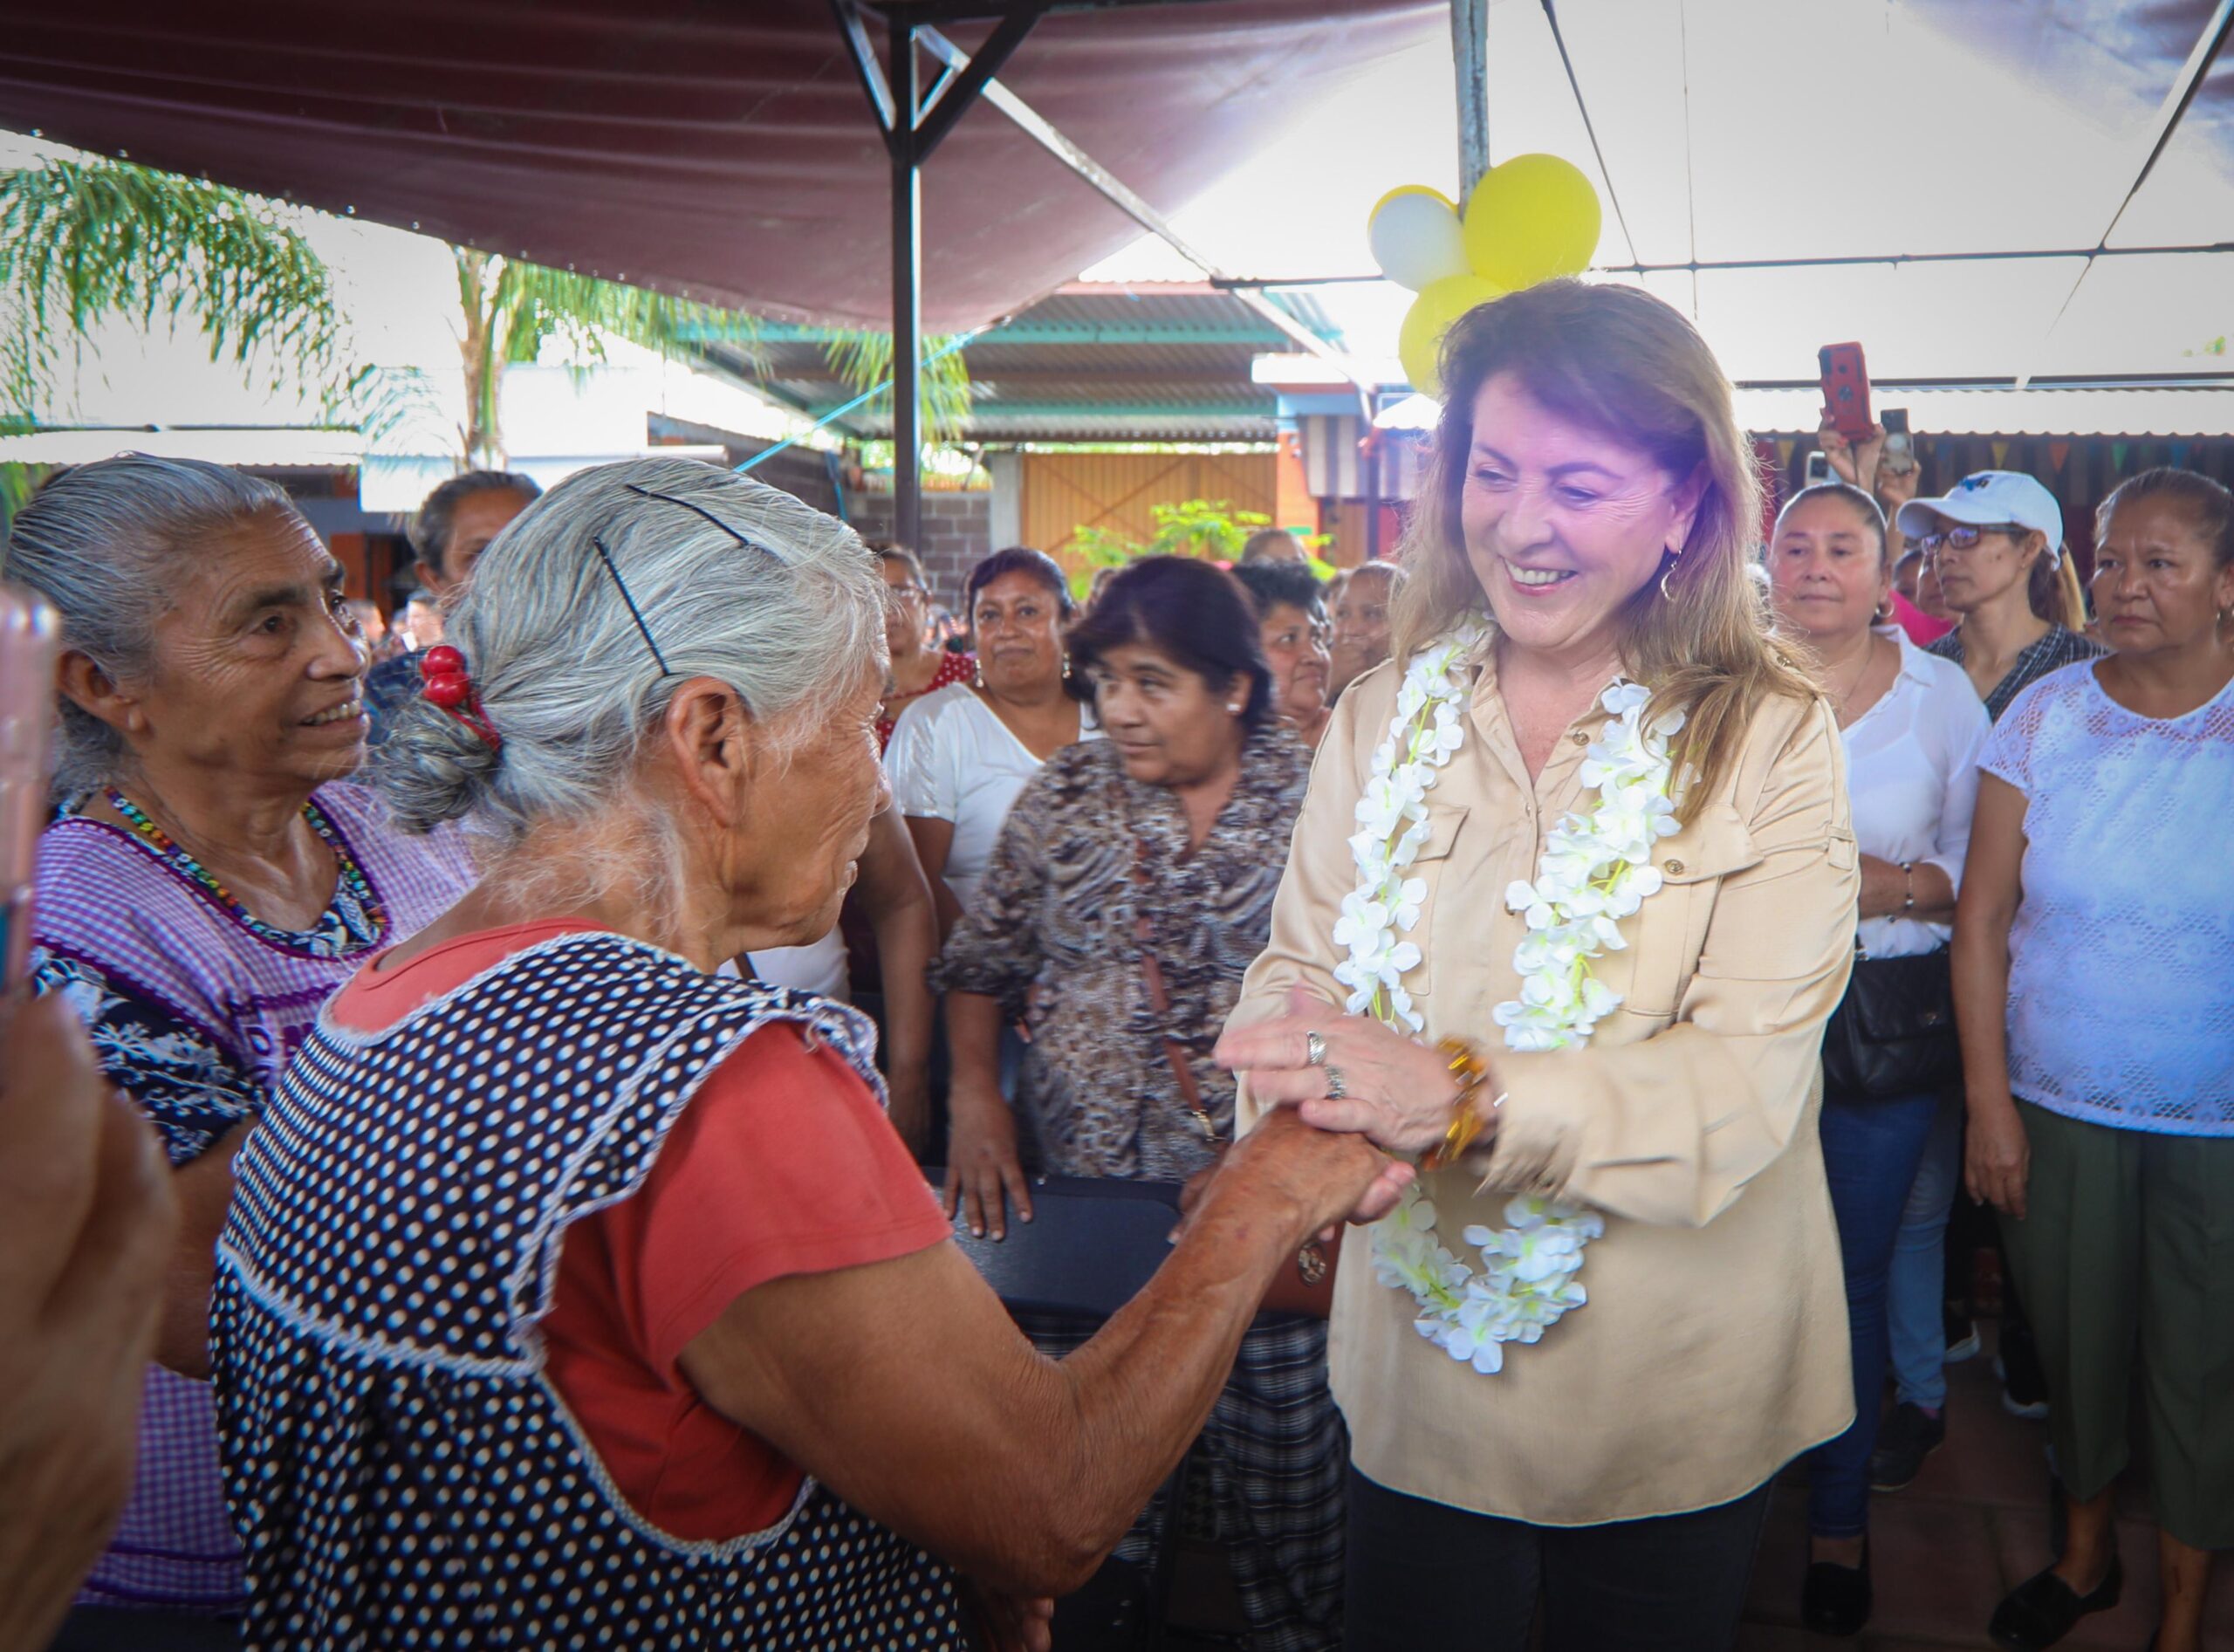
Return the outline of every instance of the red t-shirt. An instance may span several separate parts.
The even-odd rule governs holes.
[[[950,1231],[934,1194],[859,1075],[826,1044],[810,1048],[796,1025],[777,1023],[755,1032],[707,1080],[672,1127],[648,1176],[632,1197],[575,1222],[565,1232],[552,1310],[543,1321],[547,1375],[628,1505],[656,1528],[687,1540],[717,1541],[763,1530],[782,1518],[798,1493],[802,1473],[766,1443],[707,1407],[676,1367],[678,1354],[743,1293],[778,1277],[837,1271],[915,1253],[945,1239]],[[432,947],[387,971],[365,966],[329,1004],[335,1023],[359,1032],[378,1032],[527,946],[598,926],[560,919],[481,932]]]

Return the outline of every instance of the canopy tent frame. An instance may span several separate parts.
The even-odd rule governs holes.
[[[1013,0],[1002,6],[962,0],[829,0],[851,59],[886,145],[890,164],[893,313],[891,360],[894,406],[894,533],[901,543],[913,545],[919,536],[922,503],[922,168],[959,120],[980,99],[991,105],[1079,178],[1216,282],[1230,281],[1230,273],[1185,242],[1164,216],[998,80],[998,73],[1041,17],[1053,11],[1188,3],[1184,0]],[[1355,385],[1361,400],[1371,394],[1332,344],[1257,290],[1235,286],[1234,295],[1307,351],[1337,364]],[[942,32],[938,24],[994,21],[994,31],[975,53],[965,52]],[[941,60],[944,70],[926,93],[922,90],[919,46]],[[873,10],[887,29],[886,54],[881,65],[865,23]],[[1455,0],[1454,19],[1472,2]]]

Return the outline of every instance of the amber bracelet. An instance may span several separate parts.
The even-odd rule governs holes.
[[[1467,1040],[1453,1037],[1442,1039],[1436,1048],[1447,1059],[1448,1070],[1459,1086],[1443,1139],[1428,1150],[1420,1162],[1422,1169],[1433,1170],[1457,1162],[1483,1130],[1483,1119],[1473,1100],[1489,1075],[1488,1066],[1476,1045]]]

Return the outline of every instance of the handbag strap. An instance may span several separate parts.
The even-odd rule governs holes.
[[[1162,1038],[1163,1051],[1180,1087],[1185,1108],[1209,1143],[1218,1142],[1216,1127],[1207,1109],[1185,1052],[1168,1031],[1173,1011],[1155,945],[1155,935],[1147,904],[1152,886],[1147,866],[1148,851],[1145,838],[1135,835],[1133,874],[1135,895],[1135,937],[1141,947],[1142,973],[1150,1007],[1166,1029]]]

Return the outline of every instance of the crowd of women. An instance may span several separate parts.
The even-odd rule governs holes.
[[[443,594],[444,642],[372,668],[336,563],[282,491],[221,467],[127,456],[60,475],[16,518],[6,571],[61,612],[59,762],[38,873],[34,976],[161,1139],[175,1206],[129,1491],[57,1647],[725,1643],[809,1647],[1045,1645],[1052,1601],[1151,1543],[1151,1495],[1190,1450],[1257,1648],[1715,1648],[1733,1638],[1771,1480],[1804,1457],[1813,1547],[1798,1588],[1810,1628],[1852,1635],[1872,1610],[1867,1504],[1943,1439],[1946,1234],[1962,1187],[1995,1210],[2051,1390],[2062,1548],[1994,1614],[1999,1644],[2045,1648],[2121,1593],[2113,1488],[2141,1459],[2159,1523],[2162,1652],[2196,1648],[2211,1552],[2234,1543],[2234,898],[2210,837],[2234,806],[2234,501],[2188,471],[2135,476],[2100,508],[2089,618],[2046,488],[1994,471],[1929,499],[1871,443],[1834,444],[1843,480],[1799,491],[1759,544],[1759,482],[1717,364],[1677,312],[1634,290],[1552,282],[1473,312],[1445,346],[1446,407],[1401,557],[1321,583],[1292,535],[1258,541],[1236,566],[1155,557],[1098,582],[1086,607],[1046,555],[1001,550],[967,578],[967,651],[940,645],[922,566],[759,483],[681,459],[445,483],[414,524],[421,579]],[[1114,1319],[1008,1313],[949,1239],[1030,1222],[1041,1176],[1186,1184],[1171,1258]],[[1328,1309],[1270,1311],[1267,1286],[1308,1266],[1350,1220]]]

